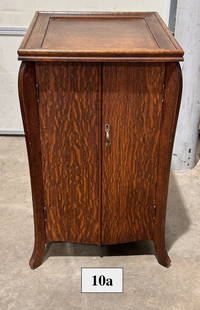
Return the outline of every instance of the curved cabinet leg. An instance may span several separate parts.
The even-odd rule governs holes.
[[[153,241],[157,259],[159,263],[160,264],[165,267],[170,267],[171,263],[170,257],[168,255],[165,244],[165,237],[164,233],[162,233],[154,237],[154,239]]]
[[[45,226],[44,213],[44,192],[43,188],[42,165],[41,149],[40,138],[40,129],[38,107],[36,90],[36,86],[35,65],[33,62],[22,62],[19,72],[18,86],[19,90],[19,95],[21,111],[25,133],[27,150],[28,154],[29,163],[29,167],[31,182],[32,195],[33,209],[34,218],[35,238],[35,244],[32,256],[30,260],[30,268],[37,268],[41,264],[44,254],[45,245],[46,241]]]
[[[40,266],[42,263],[44,257],[45,249],[45,243],[43,242],[38,242],[36,239],[35,242],[33,252],[29,262],[29,264],[32,270],[33,269],[34,269]]]

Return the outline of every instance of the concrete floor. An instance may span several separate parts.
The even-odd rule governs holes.
[[[29,268],[28,261],[32,251],[33,243],[33,222],[29,176],[24,137],[0,137],[0,174],[1,178],[0,191],[0,310],[77,310],[81,309],[88,310],[98,310],[105,309],[120,310],[124,309],[137,310],[176,310],[200,310],[200,187],[200,165],[195,166],[194,170],[173,172],[171,176],[168,204],[166,238],[169,254],[172,260],[172,265],[168,270],[158,264],[152,252],[150,244],[144,242],[101,249],[94,246],[80,246],[64,244],[54,244],[50,247],[43,265],[34,271]],[[80,271],[83,266],[106,267],[124,267],[124,294],[80,294]],[[102,250],[105,256],[102,258],[98,256]]]

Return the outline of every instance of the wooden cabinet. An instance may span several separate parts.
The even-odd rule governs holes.
[[[159,263],[167,267],[170,262],[165,246],[165,215],[171,154],[181,95],[182,82],[179,61],[183,60],[183,51],[162,21],[157,13],[66,13],[38,12],[35,16],[18,51],[19,57],[22,62],[19,74],[19,94],[26,139],[29,161],[32,190],[35,231],[35,244],[30,266],[34,269],[41,264],[46,244],[51,241],[61,241],[103,245],[131,242],[137,240],[153,240]]]

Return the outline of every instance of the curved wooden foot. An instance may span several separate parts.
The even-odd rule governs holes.
[[[45,249],[45,243],[39,243],[35,242],[35,243],[32,255],[30,259],[29,264],[31,268],[31,269],[35,269],[41,265],[44,257]]]
[[[167,253],[167,252],[163,255],[158,255],[156,254],[157,259],[159,263],[160,264],[165,267],[169,268],[171,265],[171,260]]]
[[[165,267],[169,268],[171,264],[171,260],[169,256],[168,255],[167,251],[165,247],[165,242],[160,240],[154,240],[154,245],[157,259],[159,263],[160,264]]]

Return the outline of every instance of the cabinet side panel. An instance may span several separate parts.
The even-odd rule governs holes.
[[[47,217],[46,226],[47,241],[64,241],[86,243],[100,243],[100,192],[99,188],[100,176],[100,134],[100,66],[97,64],[63,63],[37,63],[37,77],[39,85],[39,96],[40,100],[39,107],[41,132],[43,173],[45,196],[45,205]]]
[[[166,64],[165,84],[163,105],[162,114],[162,120],[160,138],[159,157],[158,172],[158,176],[156,198],[156,202],[157,208],[156,217],[154,225],[154,239],[161,248],[162,243],[164,243],[165,227],[166,206],[167,200],[168,187],[170,170],[171,158],[178,115],[180,106],[182,90],[182,74],[179,62],[178,63]]]
[[[104,244],[120,243],[152,238],[152,231],[154,219],[154,210],[157,175],[159,142],[161,121],[163,86],[165,70],[165,64],[135,64],[103,64],[103,109],[102,113],[103,131],[102,148],[103,152],[102,159],[102,221],[103,225],[102,238]],[[110,140],[111,144],[106,146],[106,137],[104,129],[105,124],[109,124],[110,128]]]
[[[31,268],[36,268],[41,264],[44,252],[46,239],[45,231],[44,208],[43,210],[44,202],[43,181],[42,174],[41,151],[40,133],[39,126],[39,120],[38,107],[36,95],[35,64],[30,62],[22,62],[19,73],[19,95],[21,110],[25,133],[27,150],[28,154],[30,172],[33,204],[34,218],[35,237],[35,241],[34,250],[31,258],[30,263]]]

